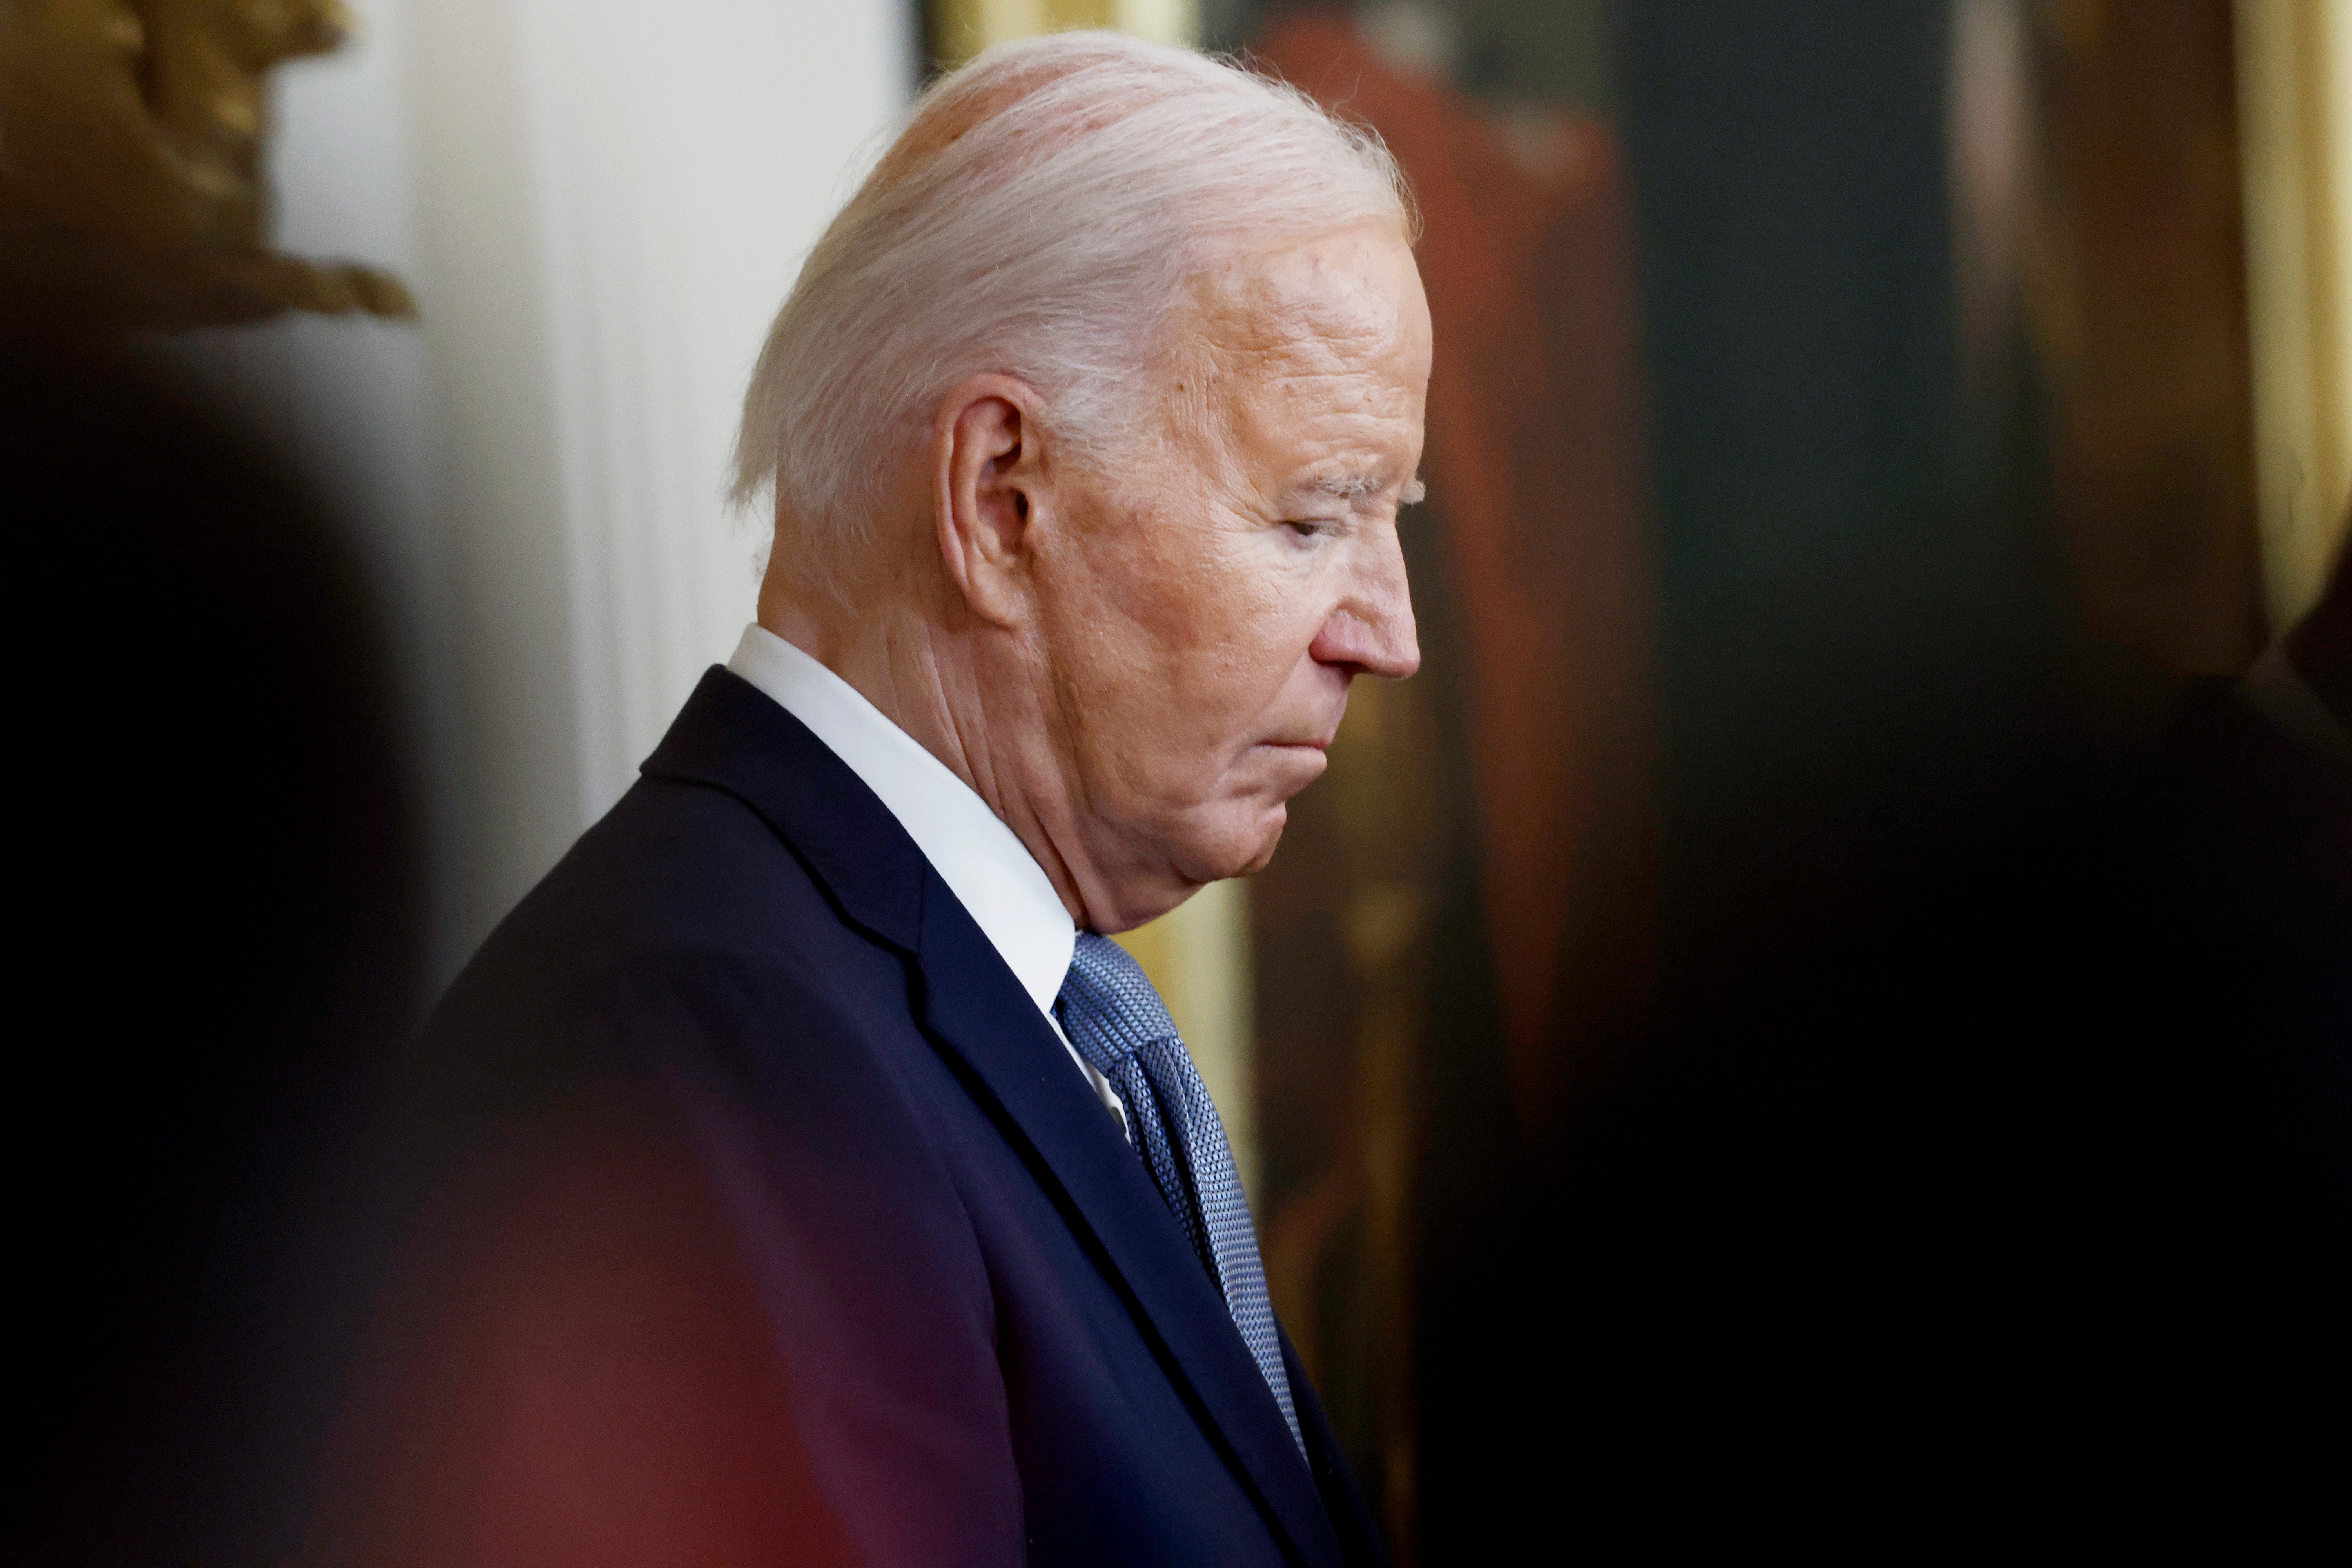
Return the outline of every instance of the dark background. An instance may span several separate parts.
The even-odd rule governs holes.
[[[1423,196],[1423,262],[1443,343],[1474,321],[1456,215],[1526,201],[1471,141],[1522,149],[1547,118],[1617,158],[1626,203],[1566,198],[1513,279],[1521,332],[1555,345],[1546,367],[1516,363],[1504,335],[1433,377],[1429,502],[1407,528],[1426,659],[1295,808],[1283,855],[1253,886],[1268,1272],[1406,1559],[1476,1562],[1538,1548],[1777,1531],[1994,1536],[2038,1513],[2141,1524],[2213,1506],[2255,1477],[2274,1508],[2312,1502],[2312,1456],[2285,1434],[2322,1416],[2347,1253],[2346,1056],[2352,1023],[2352,786],[2251,716],[2231,682],[2273,635],[2259,609],[2229,10],[2222,3],[2019,6],[2032,123],[2019,249],[1974,258],[1954,206],[1952,9],[1925,3],[1516,5],[1488,0],[1418,10],[1235,6],[1224,37],[1383,132]],[[1579,392],[1612,371],[1578,330],[1580,301],[1609,295],[1611,245],[1625,262],[1639,343],[1615,439],[1640,483],[1631,505],[1543,476],[1606,463]],[[1557,773],[1531,802],[1481,757],[1479,730],[1557,722],[1556,711],[1631,715],[1553,733],[1636,758],[1632,782]],[[1464,536],[1500,529],[1514,569],[1563,605],[1561,656],[1496,679],[1479,639],[1516,609]],[[1464,510],[1444,405],[1470,387],[1523,428],[1477,462],[1517,478],[1507,523]],[[1549,813],[1579,824],[1558,908],[1496,897]],[[1549,921],[1549,1005],[1511,1002],[1528,917]],[[1630,669],[1574,650],[1575,624],[1645,649]],[[1404,888],[1419,918],[1376,957],[1364,936]],[[2000,271],[1993,309],[1962,316],[1969,265]],[[1623,536],[1638,570],[1558,542]]]

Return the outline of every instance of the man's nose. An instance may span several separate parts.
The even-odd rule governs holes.
[[[1421,658],[1407,576],[1400,547],[1391,534],[1364,568],[1351,590],[1326,619],[1310,651],[1318,661],[1387,679],[1403,679],[1416,672]]]

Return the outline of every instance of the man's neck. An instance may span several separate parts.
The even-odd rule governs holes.
[[[1005,711],[1006,703],[990,704],[968,642],[909,615],[872,614],[852,627],[837,618],[814,616],[763,594],[759,617],[763,626],[825,666],[968,785],[1016,836],[1045,872],[1078,926],[1088,924],[1080,879],[1049,826],[1054,795],[1040,786],[1052,775],[1022,761],[1043,752],[1042,716]]]

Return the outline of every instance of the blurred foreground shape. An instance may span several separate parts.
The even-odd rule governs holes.
[[[421,1003],[425,890],[415,773],[372,588],[334,514],[236,426],[115,350],[46,351],[0,340],[0,437],[18,566],[36,585],[8,622],[10,657],[30,679],[15,704],[37,827],[20,852],[28,977],[16,1073],[23,1127],[6,1156],[11,1186],[27,1198],[16,1250],[28,1354],[13,1409],[34,1440],[0,1556],[98,1567],[280,1562],[299,1544],[316,1447],[338,1395],[348,1299],[339,1288],[343,1162],[368,1128],[372,1089]]]

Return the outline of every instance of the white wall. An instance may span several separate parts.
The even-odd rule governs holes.
[[[729,515],[720,498],[739,396],[768,319],[875,135],[904,103],[912,78],[911,5],[900,0],[355,0],[362,35],[339,55],[279,70],[275,169],[285,247],[384,264],[411,282],[424,315],[416,326],[310,319],[182,336],[157,350],[237,396],[360,526],[393,614],[436,830],[437,974],[446,977],[497,918],[623,789],[704,667],[725,655],[751,613],[758,527]]]

